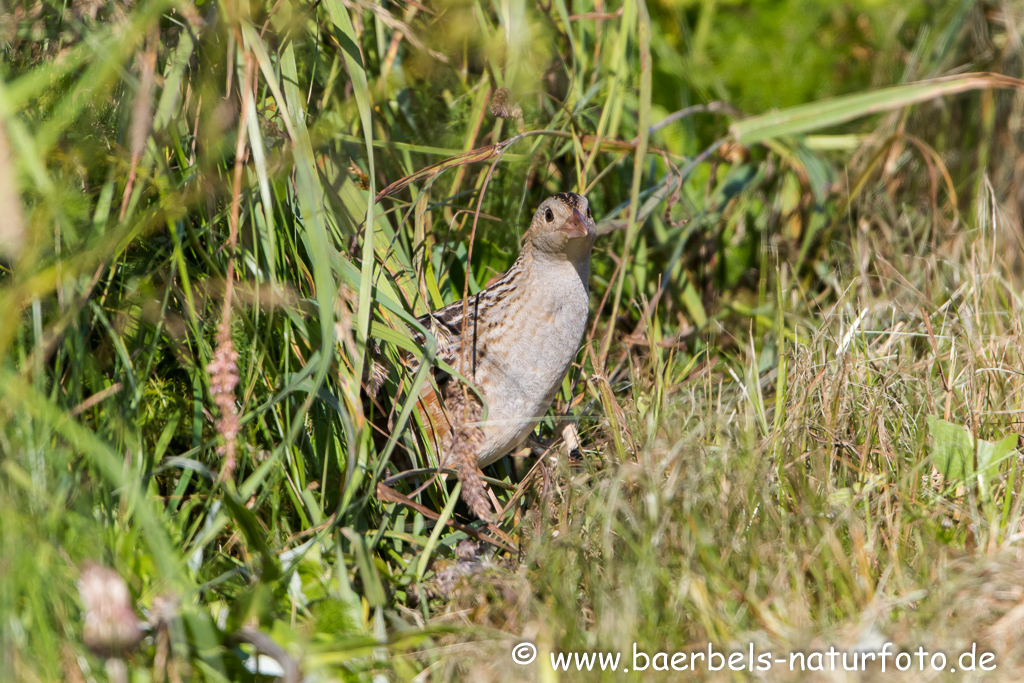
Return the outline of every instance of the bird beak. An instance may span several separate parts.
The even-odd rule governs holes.
[[[590,234],[585,219],[578,209],[574,209],[569,218],[563,224],[560,229],[567,234],[570,239],[586,237]]]

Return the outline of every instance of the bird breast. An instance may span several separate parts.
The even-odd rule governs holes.
[[[483,426],[485,441],[478,452],[481,466],[489,464],[520,444],[545,414],[574,359],[585,332],[589,309],[589,298],[585,274],[568,264],[563,269],[535,267],[518,287],[478,320],[475,367],[464,373],[480,387],[488,403],[488,413]]]

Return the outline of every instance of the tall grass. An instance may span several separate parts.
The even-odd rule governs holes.
[[[13,3],[0,17],[0,539],[0,642],[5,680],[251,680],[272,675],[326,679],[550,678],[548,652],[746,648],[746,644],[790,651],[893,643],[957,651],[975,642],[994,653],[1006,681],[1020,672],[1020,467],[1016,447],[1022,390],[1018,137],[1019,7],[960,2],[896,14],[856,3],[815,19],[838,44],[809,47],[808,63],[869,53],[840,85],[830,73],[801,72],[780,103],[803,103],[813,81],[817,102],[752,117],[765,89],[731,66],[721,47],[745,15],[753,28],[803,20],[798,3],[684,6],[589,3],[202,3],[150,0],[130,5]],[[441,478],[420,491],[437,459],[420,449],[412,401],[428,374],[388,376],[376,403],[366,398],[371,361],[410,352],[430,361],[436,348],[412,344],[416,316],[477,291],[511,264],[532,208],[548,193],[584,191],[600,219],[590,334],[532,449],[486,469],[497,506],[495,524],[477,522]],[[92,562],[116,570],[146,626],[141,644],[105,650],[94,642],[79,576]],[[537,664],[516,667],[509,646],[524,640],[539,645]],[[566,457],[565,424],[577,426],[581,459]]]

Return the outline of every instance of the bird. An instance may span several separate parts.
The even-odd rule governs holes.
[[[520,446],[549,408],[580,347],[588,323],[590,258],[596,238],[595,220],[586,196],[566,191],[546,198],[534,213],[516,262],[502,275],[478,293],[417,318],[419,323],[436,339],[436,357],[473,385],[472,389],[435,365],[432,369],[434,383],[425,383],[415,406],[442,467],[457,469],[464,499],[477,516],[487,521],[489,507],[480,470]],[[403,358],[406,370],[416,373],[420,362],[410,354]],[[413,333],[413,341],[423,349],[428,341],[422,333]]]

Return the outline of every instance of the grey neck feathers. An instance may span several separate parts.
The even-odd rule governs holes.
[[[528,280],[537,277],[541,277],[550,282],[557,282],[559,278],[571,277],[569,273],[574,273],[582,283],[585,290],[589,292],[589,272],[591,248],[581,246],[578,250],[577,259],[565,254],[555,254],[534,248],[531,243],[525,244],[519,257],[511,270],[521,270]]]

